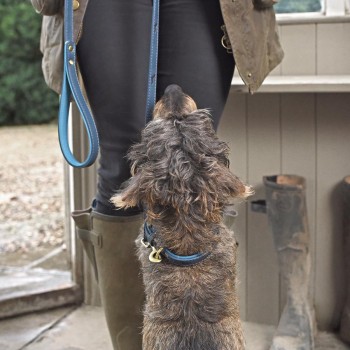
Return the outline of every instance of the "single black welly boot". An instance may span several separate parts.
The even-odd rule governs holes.
[[[77,233],[83,244],[88,257],[94,268],[100,291],[102,303],[114,350],[142,350],[142,329],[143,317],[142,312],[144,301],[144,292],[139,263],[136,255],[135,240],[138,236],[140,227],[143,222],[143,214],[138,214],[131,216],[113,216],[101,214],[90,209],[72,212],[72,216],[77,226]]]
[[[346,176],[342,182],[343,204],[343,217],[344,239],[344,253],[346,266],[347,288],[347,293],[346,302],[343,311],[341,319],[340,332],[340,336],[345,342],[350,343],[350,176]]]
[[[263,180],[266,192],[266,200],[268,220],[273,234],[274,244],[277,251],[280,272],[287,290],[287,301],[280,319],[270,350],[310,350],[314,348],[314,335],[316,327],[313,307],[310,302],[310,276],[311,262],[309,250],[310,235],[308,225],[305,189],[305,179],[295,175],[279,175],[275,176],[265,176]]]

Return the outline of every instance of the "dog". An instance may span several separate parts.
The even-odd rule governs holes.
[[[209,109],[198,109],[194,100],[177,85],[169,85],[155,106],[152,120],[143,130],[140,143],[133,145],[127,154],[131,164],[131,177],[123,190],[111,199],[117,208],[125,208],[142,205],[145,212],[145,222],[141,229],[137,243],[137,253],[141,263],[146,296],[143,331],[143,350],[244,350],[244,340],[240,322],[236,289],[236,256],[237,244],[233,233],[223,223],[223,212],[226,205],[234,198],[245,198],[251,193],[250,188],[229,170],[228,145],[219,140],[213,128]]]

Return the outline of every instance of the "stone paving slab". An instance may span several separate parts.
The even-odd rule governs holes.
[[[247,350],[269,350],[272,342],[274,331],[275,333],[275,327],[273,326],[244,322],[243,327],[247,343]],[[317,336],[315,340],[315,350],[350,350],[350,346],[346,345],[339,339],[337,335],[333,333],[323,332],[318,332]]]
[[[112,346],[110,341],[106,323],[104,317],[102,307],[82,306],[76,309],[70,308],[65,308],[44,313],[29,315],[2,321],[0,323],[0,350],[112,350]],[[247,350],[269,350],[275,327],[271,326],[244,322],[243,326],[247,342]],[[341,342],[334,333],[319,332],[316,341],[316,346],[315,350],[350,350],[350,347]]]
[[[70,314],[75,309],[71,307],[62,308],[38,313],[33,313],[19,317],[5,319],[0,321],[0,350],[17,350],[25,348],[26,345],[31,342],[52,327],[63,318]]]
[[[33,343],[24,348],[26,350],[113,350],[110,340],[102,308],[98,307],[84,306],[76,310],[54,327],[44,334]]]

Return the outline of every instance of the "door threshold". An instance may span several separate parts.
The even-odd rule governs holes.
[[[71,304],[80,304],[82,301],[82,292],[80,287],[71,280],[71,273],[67,271],[52,270],[37,268],[26,269],[15,267],[0,268],[0,318],[10,317],[31,312],[48,309]]]

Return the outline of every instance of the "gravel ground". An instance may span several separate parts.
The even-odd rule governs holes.
[[[48,125],[32,126],[0,127],[1,152],[0,157],[0,251],[1,258],[0,265],[4,264],[4,255],[11,255],[13,260],[13,254],[17,253],[18,258],[32,253],[36,256],[39,251],[46,252],[51,249],[63,244],[63,219],[64,215],[63,200],[63,163],[57,139],[57,125],[50,124]]]

